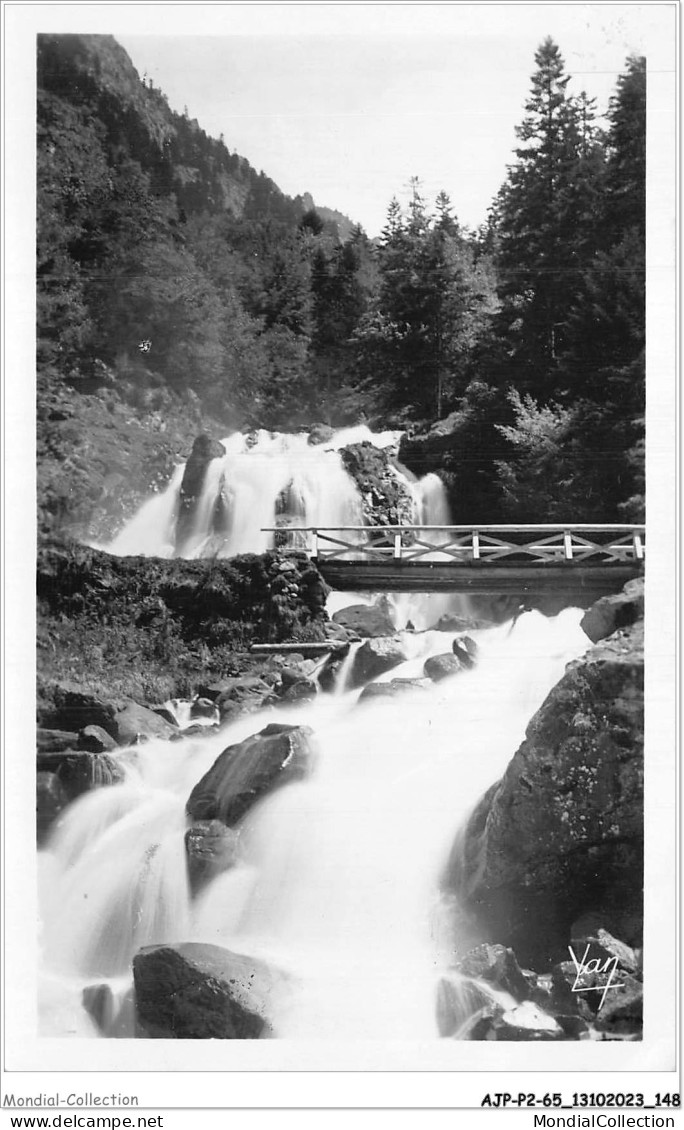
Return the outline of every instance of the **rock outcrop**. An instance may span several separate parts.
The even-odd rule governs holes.
[[[257,1039],[267,1037],[271,1031],[269,1004],[274,991],[282,989],[285,982],[284,975],[256,959],[232,952],[221,947],[197,943],[185,943],[177,945],[161,945],[145,947],[134,956],[133,963],[137,1021],[145,1037],[164,1039]]]
[[[345,470],[354,480],[361,494],[365,522],[371,526],[411,524],[415,517],[415,505],[411,492],[396,472],[386,450],[380,449],[367,442],[363,442],[342,448],[340,453]]]
[[[573,920],[591,911],[599,912],[607,930],[631,946],[641,945],[643,862],[643,626],[640,622],[591,649],[583,658],[571,664],[529,724],[525,740],[510,763],[502,780],[487,792],[472,815],[448,866],[447,885],[460,893],[489,939],[513,947],[520,960],[539,970],[567,957]]]
[[[180,506],[176,529],[176,551],[181,555],[192,529],[197,504],[201,495],[208,468],[213,459],[222,457],[226,453],[224,445],[205,434],[201,434],[194,441],[191,453],[187,461],[180,490]]]
[[[276,787],[305,776],[309,771],[313,755],[312,732],[309,727],[271,724],[257,734],[223,751],[212,767],[192,790],[185,809],[193,821],[220,820],[224,825],[233,826],[242,818],[251,806]]]

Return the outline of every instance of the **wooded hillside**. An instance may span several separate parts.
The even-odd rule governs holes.
[[[336,425],[364,420],[407,428],[402,458],[415,472],[438,471],[448,484],[456,520],[639,520],[643,515],[645,151],[646,60],[628,59],[602,126],[591,99],[570,93],[562,55],[550,38],[538,48],[528,100],[522,109],[514,161],[481,231],[465,230],[446,190],[429,203],[415,177],[407,210],[390,201],[384,232],[378,241],[305,194],[290,199],[223,139],[210,139],[196,122],[171,110],[163,93],[139,75],[112,36],[45,36],[38,41],[38,401],[41,517],[45,529],[105,528],[115,520],[116,498],[143,492],[164,478],[200,427],[290,429],[319,420]]]

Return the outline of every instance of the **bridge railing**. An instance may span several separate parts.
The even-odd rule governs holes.
[[[510,564],[526,562],[547,563],[581,563],[591,559],[596,563],[643,561],[645,554],[645,526],[635,524],[573,524],[499,525],[484,524],[480,525],[422,526],[274,527],[264,530],[278,535],[277,544],[284,548],[302,548],[302,537],[306,534],[307,552],[318,561],[349,560],[394,562],[431,561],[462,563],[481,563],[507,560]]]

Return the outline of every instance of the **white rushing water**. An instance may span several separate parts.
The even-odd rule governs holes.
[[[357,702],[359,692],[319,696],[314,702],[245,717],[213,736],[172,743],[154,741],[120,755],[127,764],[126,782],[85,795],[69,808],[42,856],[45,969],[42,1016],[45,1035],[99,1034],[80,1006],[83,988],[106,981],[124,1001],[132,956],[140,946],[156,942],[204,941],[267,959],[293,975],[286,997],[274,1001],[276,1036],[347,1039],[436,1039],[435,998],[437,978],[458,947],[474,940],[452,936],[440,907],[439,879],[457,830],[483,792],[501,775],[522,738],[527,721],[570,661],[588,646],[575,609],[550,619],[532,611],[507,625],[472,633],[480,645],[480,665],[430,688],[387,701]],[[184,856],[185,805],[191,790],[223,749],[275,720],[312,726],[319,752],[311,778],[280,788],[253,808],[242,821],[239,864],[212,882],[194,902],[190,899]],[[452,636],[446,633],[405,634],[415,656],[382,678],[420,675],[426,656],[449,650]]]
[[[337,527],[363,525],[362,500],[354,483],[345,470],[339,450],[351,444],[369,442],[380,448],[396,447],[401,432],[373,433],[364,425],[338,430],[326,444],[310,444],[308,433],[290,434],[261,431],[249,434],[235,433],[222,441],[227,454],[210,462],[190,530],[182,547],[182,557],[210,555],[228,557],[243,553],[261,553],[273,546],[274,535],[263,530],[280,524],[292,527],[315,526]],[[103,548],[116,555],[151,555],[170,557],[176,553],[175,530],[180,504],[180,491],[184,467],[179,465],[165,491],[149,500],[111,542]],[[430,516],[431,523],[440,524],[447,509],[443,484],[434,474],[417,483],[399,470],[397,474],[413,496],[417,523]],[[223,515],[217,530],[217,505]]]

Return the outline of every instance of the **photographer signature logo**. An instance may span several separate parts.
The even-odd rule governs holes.
[[[609,990],[623,987],[625,983],[612,983],[617,971],[618,957],[608,957],[603,962],[598,957],[587,960],[590,950],[590,944],[587,944],[582,957],[579,961],[571,945],[567,946],[576,970],[575,977],[571,990],[574,993],[601,992],[602,996],[597,1011],[602,1008]],[[601,975],[609,977],[607,981],[600,984],[587,986],[579,983],[584,976]]]

